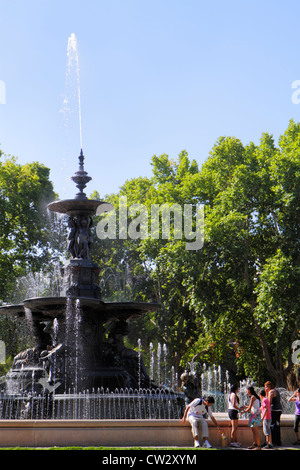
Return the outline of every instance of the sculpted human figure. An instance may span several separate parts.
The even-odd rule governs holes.
[[[76,258],[89,259],[90,247],[93,241],[93,238],[90,230],[92,225],[92,221],[90,217],[86,216],[80,216],[78,219],[78,228],[76,236],[76,245],[75,243]]]
[[[68,226],[69,226],[68,243],[68,250],[73,258],[75,258],[77,253],[76,252],[76,240],[77,226],[76,222],[73,217],[69,217]]]
[[[108,339],[108,343],[114,355],[118,357],[122,365],[136,381],[138,379],[137,375],[140,367],[141,378],[148,383],[150,379],[142,359],[137,352],[131,349],[127,348],[124,344],[124,337],[128,332],[128,324],[124,321],[121,320],[116,323],[110,334]]]
[[[14,359],[12,368],[20,368],[23,366],[33,366],[38,364],[40,352],[41,352],[40,348],[37,346],[35,347],[26,349],[15,356]]]

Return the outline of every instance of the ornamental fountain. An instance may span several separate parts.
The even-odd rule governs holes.
[[[119,301],[115,302],[103,301],[99,279],[100,268],[91,259],[90,255],[93,243],[93,216],[112,210],[113,206],[103,201],[88,199],[84,191],[87,184],[92,179],[84,169],[84,157],[82,149],[81,110],[77,41],[74,33],[69,37],[67,54],[68,60],[66,77],[69,81],[74,71],[78,98],[80,142],[79,168],[71,178],[79,191],[73,199],[57,200],[47,205],[50,212],[64,215],[68,222],[68,250],[69,256],[62,273],[65,295],[27,298],[21,304],[0,306],[0,315],[10,315],[28,323],[34,339],[35,346],[19,353],[15,357],[10,371],[0,379],[0,419],[17,419],[26,417],[52,419],[79,418],[108,419],[125,417],[136,418],[178,416],[182,408],[176,408],[177,396],[163,387],[157,386],[147,372],[140,351],[129,349],[124,344],[124,338],[128,334],[129,320],[140,317],[145,313],[157,310],[161,307],[156,303]],[[66,108],[63,112],[71,107],[67,97],[64,101]]]
[[[94,214],[112,210],[113,206],[103,201],[88,199],[84,191],[87,183],[92,179],[84,169],[84,157],[82,149],[79,156],[79,169],[71,178],[76,184],[79,191],[73,199],[59,200],[49,203],[48,208],[51,212],[63,214],[68,218],[68,244],[69,258],[64,267],[65,296],[28,298],[21,304],[0,306],[0,314],[17,316],[21,320],[29,319],[36,346],[20,353],[15,357],[12,368],[2,380],[1,387],[2,397],[23,396],[29,394],[56,396],[69,393],[78,394],[93,390],[113,390],[158,389],[149,377],[139,353],[124,346],[124,338],[128,332],[128,321],[160,308],[159,304],[143,302],[109,302],[102,299],[98,279],[100,268],[89,258],[93,242],[92,228]]]

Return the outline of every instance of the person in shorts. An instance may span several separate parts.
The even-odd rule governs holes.
[[[243,407],[239,407],[238,386],[237,384],[231,386],[230,391],[228,398],[228,415],[231,422],[231,441],[230,446],[233,447],[241,447],[241,445],[237,440],[237,434],[239,414],[237,414],[245,408]]]
[[[211,446],[208,440],[209,434],[208,429],[208,425],[206,420],[209,416],[213,422],[217,427],[220,433],[222,432],[219,427],[217,422],[212,413],[211,406],[214,402],[214,398],[210,396],[202,399],[198,398],[194,399],[185,409],[183,417],[180,422],[185,423],[186,419],[191,425],[191,429],[194,440],[194,447],[200,447],[198,426],[200,425],[202,433],[203,445],[204,448],[210,448]]]
[[[261,419],[260,406],[260,399],[253,386],[249,385],[246,390],[248,395],[250,399],[249,405],[243,410],[243,413],[247,413],[250,412],[250,415],[248,423],[252,430],[253,436],[253,444],[247,448],[250,449],[257,450],[261,449],[260,441],[259,428],[262,423]]]
[[[271,406],[268,398],[264,389],[262,389],[259,394],[260,395],[261,405],[261,416],[263,427],[263,432],[265,436],[266,440],[265,444],[261,446],[269,449],[273,448],[272,442],[271,427]]]

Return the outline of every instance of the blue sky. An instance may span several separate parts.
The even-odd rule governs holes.
[[[151,175],[150,157],[165,153],[176,159],[183,149],[202,166],[219,135],[231,135],[240,138],[245,145],[251,141],[258,143],[263,131],[273,134],[276,141],[285,130],[290,119],[300,120],[300,106],[292,103],[292,82],[300,79],[300,2],[296,0],[251,1],[153,0],[0,0],[0,84],[5,84],[5,103],[0,103],[0,147],[5,153],[18,156],[20,163],[39,160],[51,169],[50,177],[60,198],[74,197],[76,188],[69,178],[77,169],[80,148],[79,125],[76,112],[72,123],[66,122],[61,111],[66,90],[65,83],[68,37],[74,32],[78,42],[82,115],[83,150],[86,158],[85,168],[93,179],[88,185],[87,193],[97,190],[102,196],[116,191],[129,178]]]

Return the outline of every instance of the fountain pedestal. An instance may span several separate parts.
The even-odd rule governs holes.
[[[100,299],[102,294],[98,285],[98,280],[100,269],[97,265],[90,260],[72,259],[65,264],[64,271],[64,280],[66,288],[66,294],[72,298],[87,297]]]

